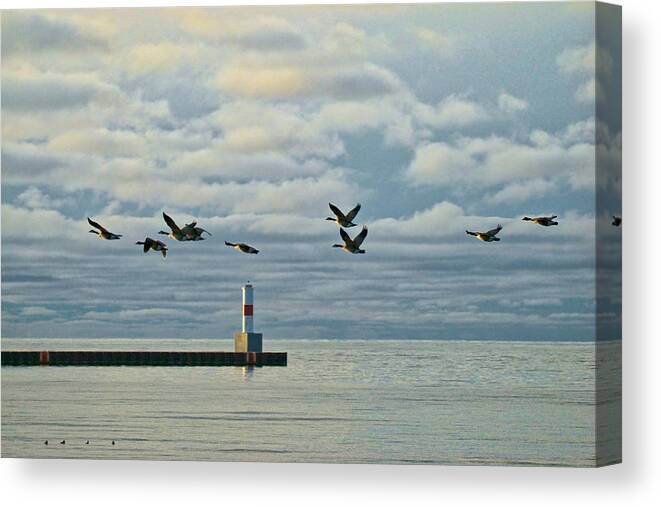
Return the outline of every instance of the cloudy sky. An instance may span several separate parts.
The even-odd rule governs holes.
[[[598,303],[595,294],[595,219],[607,225],[610,213],[618,213],[619,178],[595,179],[595,153],[604,167],[616,168],[622,158],[619,116],[594,116],[600,104],[619,105],[619,46],[595,40],[594,5],[589,3],[535,4],[99,10],[17,11],[2,13],[2,337],[227,337],[240,328],[240,286],[249,279],[255,284],[255,327],[269,338],[594,339],[597,306],[604,323],[617,320],[619,286]],[[196,220],[214,236],[199,243],[170,243],[167,260],[153,252],[145,256],[135,242],[164,228],[163,210],[180,223]],[[337,225],[327,221],[329,200],[346,209],[362,202],[358,223],[370,225],[362,257],[330,248],[339,238]],[[101,241],[88,232],[87,215],[125,237],[119,241]],[[503,224],[500,243],[480,243],[463,231],[488,229]],[[559,214],[560,226],[546,229],[520,220],[523,215]],[[259,255],[244,255],[223,246],[223,240],[246,242],[262,250]],[[619,229],[603,227],[607,245],[619,245]],[[605,196],[595,207],[595,183]],[[617,269],[617,259],[603,266]]]

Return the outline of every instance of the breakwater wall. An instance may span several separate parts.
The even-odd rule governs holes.
[[[153,366],[287,366],[287,352],[225,352],[203,351],[1,351],[1,361],[3,366]]]

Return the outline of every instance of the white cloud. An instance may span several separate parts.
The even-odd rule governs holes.
[[[217,43],[229,44],[246,50],[267,51],[284,51],[301,50],[308,44],[300,30],[283,17],[244,12],[237,10],[225,10],[221,13],[215,9],[193,8],[183,10],[173,16],[183,29],[189,33]]]
[[[601,101],[605,99],[605,91],[602,82],[610,78],[614,65],[612,56],[606,49],[598,47],[594,42],[585,46],[567,49],[560,53],[556,60],[558,67],[562,73],[588,79],[581,83],[575,93],[576,102],[590,104],[596,100]]]
[[[88,129],[72,130],[53,136],[48,143],[53,152],[61,154],[67,153],[72,154],[84,154],[95,156],[117,158],[145,155],[147,150],[144,136],[131,131],[111,130],[101,128],[97,129]]]
[[[129,72],[136,75],[171,72],[180,66],[196,60],[205,60],[209,57],[204,50],[203,46],[199,44],[185,44],[170,42],[162,42],[158,43],[148,43],[132,46],[125,52],[121,52],[114,57],[114,61],[122,66]]]
[[[379,219],[374,222],[372,229],[378,231],[378,235],[394,239],[398,237],[434,237],[455,235],[465,227],[464,212],[459,206],[449,202],[440,202],[428,209],[414,213],[412,216],[398,219],[390,218]]]
[[[527,110],[528,106],[528,102],[522,99],[516,97],[504,92],[499,95],[498,100],[498,106],[500,110],[506,113],[511,114]]]
[[[409,179],[416,185],[430,184],[434,185],[451,183],[463,179],[466,172],[474,169],[474,161],[469,154],[458,148],[446,143],[431,143],[417,147],[413,159],[408,168],[406,173]]]
[[[252,66],[241,63],[235,63],[222,68],[217,75],[216,82],[220,90],[236,97],[271,99],[288,99],[314,97],[344,99],[360,99],[386,95],[394,92],[401,87],[399,80],[393,73],[386,69],[373,64],[331,69],[325,67],[305,67],[291,64],[272,66],[258,65]]]
[[[451,54],[455,48],[455,40],[448,35],[439,31],[423,27],[417,26],[412,29],[413,34],[419,42],[428,47],[437,50],[441,54]]]
[[[556,62],[561,72],[568,74],[578,74],[593,75],[595,71],[596,53],[596,47],[594,43],[584,46],[569,48],[564,50],[556,57]]]
[[[28,208],[41,208],[45,209],[52,208],[58,208],[71,203],[71,199],[63,199],[53,198],[49,196],[36,187],[30,186],[16,197],[16,202],[19,204]]]
[[[511,204],[525,201],[534,197],[541,197],[557,190],[557,185],[555,182],[543,179],[537,179],[519,183],[512,183],[505,186],[500,190],[494,194],[487,196],[487,201],[496,204],[500,204],[507,203]]]
[[[57,311],[41,306],[28,306],[22,308],[21,313],[23,316],[34,317],[41,317],[45,318],[50,317],[57,315]]]
[[[78,108],[83,108],[94,101],[106,103],[116,100],[120,93],[118,89],[112,85],[101,81],[95,74],[84,72],[43,72],[26,65],[14,67],[3,68],[2,87],[2,98],[3,112],[6,110],[23,112],[38,111],[67,110]]]
[[[435,107],[420,103],[417,108],[417,117],[425,124],[437,128],[447,128],[468,126],[479,122],[487,120],[489,116],[482,106],[477,103],[456,95],[450,95],[440,102]]]
[[[55,210],[37,209],[30,210],[8,204],[2,204],[2,239],[25,239],[46,240],[54,238],[74,238],[80,231],[80,224],[64,216]]]
[[[586,128],[582,121],[580,125],[571,125],[565,131],[553,134],[542,131],[533,131],[528,142],[519,142],[501,137],[473,138],[461,138],[453,143],[432,143],[420,145],[405,173],[412,185],[438,185],[457,184],[479,188],[486,188],[511,184],[515,185],[496,194],[496,200],[517,196],[529,198],[535,195],[535,191],[545,193],[552,189],[551,184],[563,182],[575,189],[589,189],[594,183],[594,166],[595,162],[594,143],[576,139]]]
[[[589,104],[593,104],[595,100],[602,101],[605,99],[605,92],[599,80],[592,78],[580,85],[578,89],[576,90],[575,95],[577,102]]]

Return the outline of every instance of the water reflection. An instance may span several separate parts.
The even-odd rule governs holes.
[[[242,378],[246,381],[248,381],[253,376],[255,368],[255,366],[250,365],[248,366],[242,366],[240,369]]]

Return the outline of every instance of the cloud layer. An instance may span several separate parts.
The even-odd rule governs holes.
[[[510,20],[519,30],[498,31],[491,12],[468,6],[376,6],[369,9],[336,7],[49,11],[6,12],[2,18],[2,328],[4,336],[117,337],[228,337],[239,325],[240,285],[250,278],[257,288],[257,326],[269,337],[591,339],[594,334],[594,185],[616,195],[622,179],[595,177],[595,161],[614,169],[621,162],[621,136],[617,127],[594,121],[594,103],[609,84],[600,82],[615,74],[614,58],[592,40],[591,18],[551,4],[544,7],[549,30],[563,30],[566,37],[543,44],[529,22],[539,18],[538,7],[522,5]],[[203,242],[170,244],[169,258],[144,253],[134,242],[163,229],[162,210],[183,224],[195,220],[214,235]],[[357,221],[370,225],[365,256],[351,256],[331,247],[340,237],[336,226],[326,220],[329,201],[345,209],[364,204]],[[87,215],[125,237],[121,241],[103,242],[88,232]],[[500,244],[483,244],[466,235],[464,230],[485,230],[503,224]],[[558,214],[562,225],[548,230],[520,221],[521,215]],[[224,239],[255,244],[261,254],[246,257],[222,245]]]

